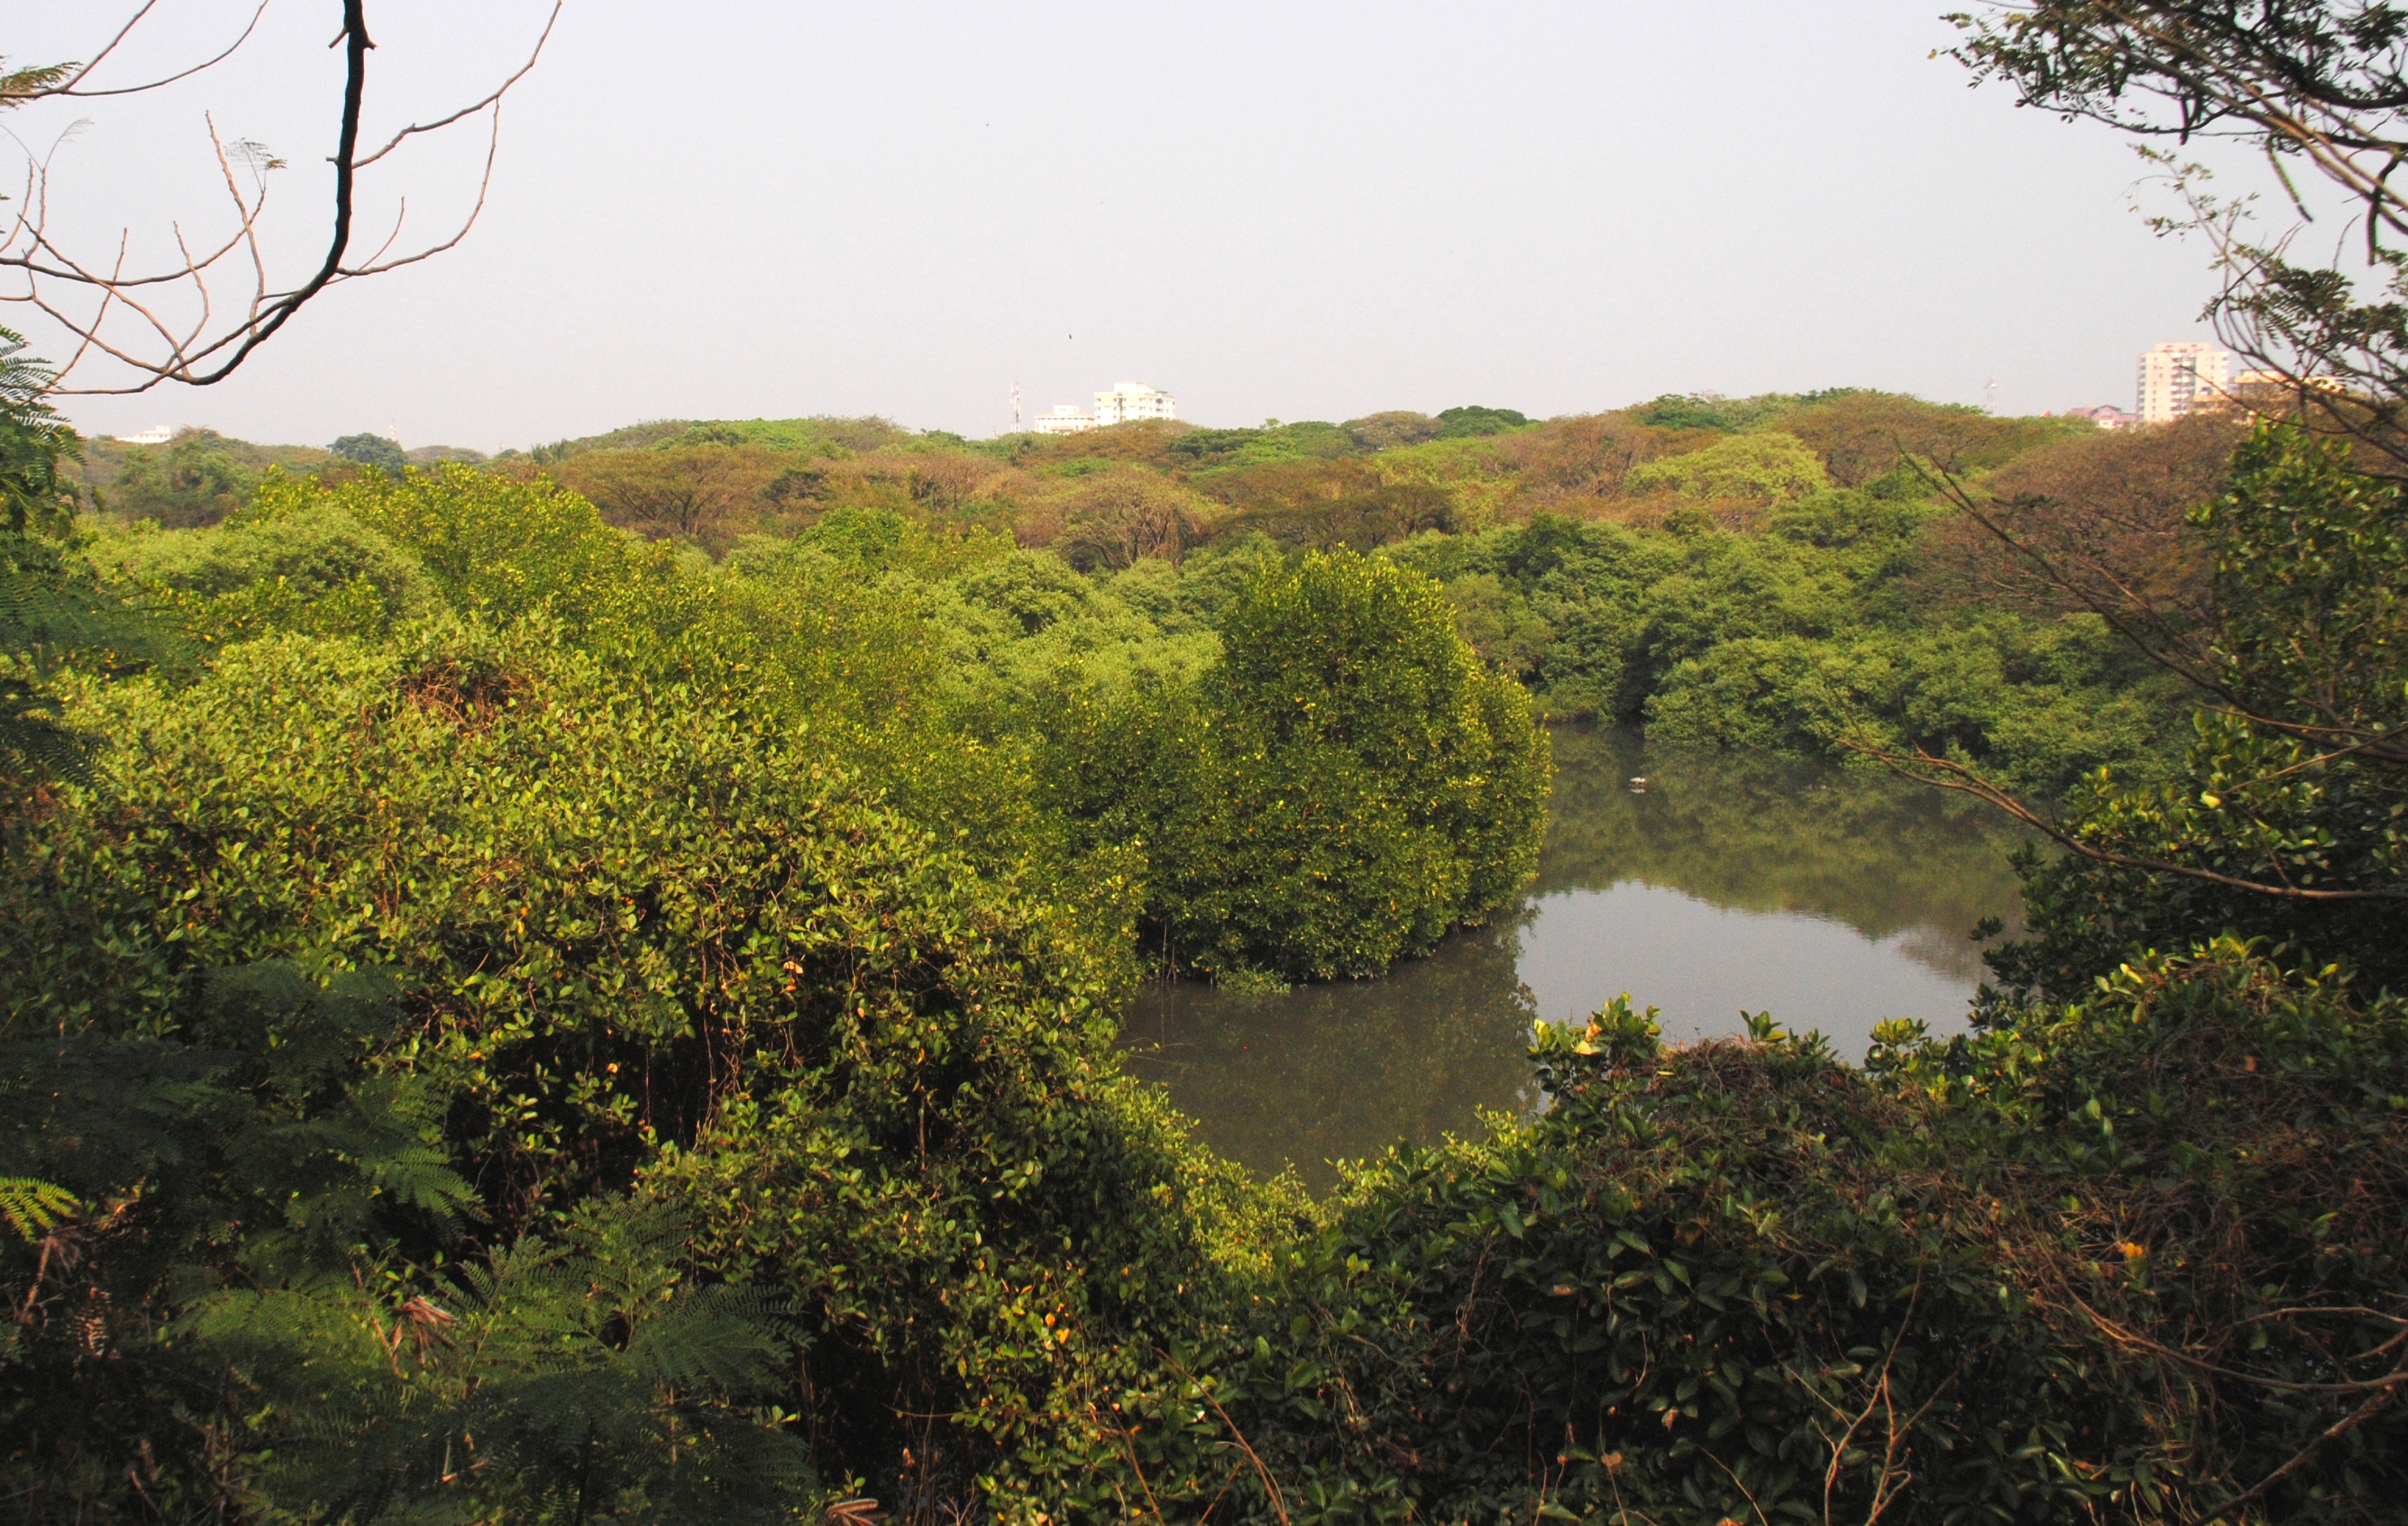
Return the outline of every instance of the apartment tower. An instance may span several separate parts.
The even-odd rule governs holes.
[[[2140,358],[2138,385],[2138,413],[2142,424],[2164,424],[2195,411],[2227,406],[2229,355],[2211,344],[2194,341],[2158,343]]]

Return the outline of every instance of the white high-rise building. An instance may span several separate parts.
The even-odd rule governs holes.
[[[2163,424],[2200,410],[2229,406],[2229,355],[2214,345],[2196,341],[2160,343],[2142,355],[2139,366],[2138,411],[2142,424]]]
[[[1171,395],[1138,382],[1119,382],[1109,391],[1099,391],[1095,396],[1095,421],[1097,427],[1143,419],[1175,419],[1175,399]]]

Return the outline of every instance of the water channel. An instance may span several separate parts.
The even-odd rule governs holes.
[[[1451,937],[1436,952],[1373,979],[1245,998],[1197,984],[1148,987],[1133,1002],[1123,1031],[1130,1070],[1163,1083],[1216,1149],[1268,1173],[1291,1163],[1316,1191],[1335,1178],[1329,1161],[1474,1130],[1482,1109],[1525,1112],[1540,1104],[1526,1052],[1534,1023],[1580,1020],[1621,991],[1658,1009],[1668,1041],[1743,1032],[1742,1012],[1768,1011],[1787,1029],[1820,1029],[1844,1055],[1861,1057],[1873,1023],[1889,1016],[1922,1017],[1939,1033],[1960,1029],[1982,966],[1969,929],[1994,914],[2014,929],[2017,885],[2005,858],[2018,840],[1999,818],[1954,796],[1828,763],[1654,748],[1626,730],[1565,727],[1555,733],[1557,773],[1538,879],[1516,913]]]

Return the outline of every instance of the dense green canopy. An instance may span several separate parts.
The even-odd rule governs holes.
[[[984,1519],[2374,1519],[2404,1483],[2397,1363],[2408,1193],[2408,1017],[2398,1001],[2398,493],[2312,431],[2213,421],[2137,441],[1845,391],[1805,397],[1669,399],[1620,415],[1533,425],[1498,410],[983,446],[839,424],[668,426],[498,467],[254,463],[218,510],[119,513],[96,451],[83,521],[65,522],[68,440],[21,399],[31,513],[8,536],[17,733],[0,900],[0,1461],[22,1519],[821,1520],[844,1501]],[[1551,763],[1541,713],[1643,724],[1659,743],[1888,758],[2025,801],[2071,849],[2028,862],[2030,939],[2002,953],[1975,1032],[1942,1042],[1891,1024],[1862,1070],[1758,1016],[1750,1040],[1670,1051],[1629,1001],[1532,1038],[1546,1110],[1348,1168],[1326,1202],[1215,1159],[1114,1053],[1120,1004],[1144,974],[1264,985],[1377,975],[1454,929],[1514,913],[1532,876]],[[2096,595],[2142,588],[2157,625]],[[2019,540],[2082,575],[2037,577]]]

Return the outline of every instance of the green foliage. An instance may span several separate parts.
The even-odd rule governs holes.
[[[677,597],[673,563],[666,554],[637,546],[603,524],[589,503],[543,482],[511,483],[452,464],[430,472],[361,478],[331,488],[276,472],[264,479],[247,520],[273,523],[299,514],[337,514],[408,550],[448,606],[461,613],[505,625],[539,617],[557,620],[597,644],[622,641],[652,619],[636,607],[644,599]]]
[[[1355,447],[1345,427],[1314,421],[1270,425],[1258,429],[1192,429],[1171,439],[1168,449],[1173,459],[1190,469],[1244,467],[1296,459],[1336,456],[1349,453]]]
[[[1343,554],[1306,556],[1294,569],[1255,583],[1221,619],[1223,655],[1188,706],[1165,705],[1179,751],[1153,805],[1154,883],[1150,913],[1180,957],[1211,970],[1259,968],[1293,979],[1369,974],[1505,905],[1532,871],[1548,775],[1545,744],[1516,685],[1483,671],[1455,631],[1452,612],[1429,582],[1389,566]]]
[[[45,681],[55,665],[54,653],[94,626],[108,606],[60,548],[30,535],[0,535],[0,756],[10,795],[47,776],[72,776],[82,770],[90,747],[90,740],[59,723],[60,701]]]
[[[0,1177],[0,1217],[20,1238],[36,1244],[82,1204],[73,1194],[52,1184],[26,1177]]]
[[[2234,455],[2232,493],[2200,507],[2194,518],[2214,557],[2222,617],[2215,634],[2216,684],[2256,713],[2302,723],[2383,730],[2401,724],[2408,696],[2408,540],[2401,531],[2408,519],[2400,486],[2353,472],[2345,446],[2272,423],[2261,425]]]
[[[1647,425],[1665,429],[1711,429],[1733,433],[1761,426],[1798,408],[1850,396],[1857,389],[1840,388],[1801,395],[1770,394],[1735,400],[1713,394],[1662,396],[1641,409],[1639,417]]]
[[[1467,638],[1519,636],[1519,651],[1498,644],[1478,647],[1484,658],[1516,669],[1555,714],[1624,715],[1633,713],[1646,695],[1644,621],[1637,607],[1650,586],[1670,574],[1678,564],[1678,548],[1670,537],[1648,537],[1624,529],[1541,514],[1526,528],[1492,530],[1474,537],[1419,537],[1393,552],[1396,561],[1442,581],[1460,608],[1477,612],[1465,622]]]
[[[235,644],[191,691],[121,684],[86,702],[97,725],[147,741],[141,756],[107,755],[109,812],[60,814],[31,827],[11,858],[4,976],[16,1034],[105,1029],[160,1044],[215,969],[267,958],[396,972],[408,1016],[342,1105],[407,1129],[438,1118],[441,1157],[478,1186],[476,1237],[493,1255],[594,1196],[642,1182],[709,1218],[688,1235],[710,1265],[780,1289],[810,1344],[807,1420],[834,1461],[888,1466],[906,1436],[893,1410],[963,1415],[976,1468],[1017,1477],[1013,1438],[1090,1364],[1130,1360],[1115,1337],[1017,1363],[966,1364],[967,1341],[1017,1329],[1032,1283],[1071,1295],[1091,1279],[1125,1317],[1181,1318],[1175,1288],[1200,1276],[1214,1213],[1239,1213],[1245,1196],[1120,1077],[1109,1053],[1109,948],[1091,943],[1071,914],[990,879],[860,793],[805,735],[692,691],[637,682],[530,634],[511,641],[456,638],[378,649],[286,635]],[[141,1155],[77,1144],[60,1161],[115,1177],[93,1184],[55,1164],[37,1173],[90,1196],[152,1175]],[[982,1277],[993,1324],[972,1325],[945,1303]],[[1161,1205],[1097,1224],[1094,1202]],[[866,1417],[843,1397],[861,1385],[882,1397]]]
[[[94,705],[103,726],[149,738],[149,759],[115,765],[116,818],[63,820],[22,853],[8,957],[32,1002],[18,1020],[47,1025],[79,1010],[120,1012],[136,1028],[162,1023],[187,971],[276,957],[405,971],[438,1015],[419,1064],[493,1106],[534,1074],[559,1073],[591,1094],[565,1115],[520,1118],[506,1109],[465,1130],[471,1148],[498,1150],[530,1204],[596,1170],[604,1141],[691,1132],[705,1098],[674,1099],[615,1069],[614,1035],[694,1050],[680,1065],[701,1064],[721,1025],[790,1005],[781,958],[808,957],[848,923],[810,900],[781,900],[772,886],[853,879],[836,861],[884,861],[860,893],[884,897],[914,877],[896,872],[921,852],[908,828],[844,799],[841,781],[768,726],[671,690],[625,692],[591,661],[526,642],[441,641],[379,653],[282,637],[237,646],[188,695],[122,685]],[[109,959],[64,958],[88,918],[132,929]],[[703,1002],[702,967],[745,949],[743,983]],[[202,845],[229,832],[244,846],[231,856]]]
[[[1664,490],[1691,498],[1749,502],[1776,507],[1827,488],[1829,481],[1819,457],[1793,436],[1772,431],[1730,436],[1699,451],[1650,462],[1632,470],[1624,481],[1634,491]]]
[[[910,433],[882,417],[845,418],[822,415],[791,420],[654,421],[632,425],[601,435],[563,440],[526,453],[536,464],[551,466],[589,452],[634,449],[673,448],[701,444],[762,446],[807,457],[834,457],[901,444],[911,439]]]
[[[73,540],[74,493],[60,474],[62,466],[80,453],[80,441],[46,402],[50,370],[21,353],[22,340],[0,328],[0,506],[5,506],[5,523],[0,523],[0,815],[21,803],[23,793],[49,778],[79,776],[88,761],[93,741],[59,721],[60,702],[50,684],[60,667],[74,659],[103,671],[128,671],[171,654],[160,628],[105,587]]]
[[[2408,900],[2402,883],[2408,809],[2398,728],[2408,722],[2408,553],[2400,490],[2350,471],[2340,447],[2272,423],[2258,429],[2236,456],[2232,492],[2192,516],[2215,561],[2214,623],[2199,639],[2209,692],[2178,771],[2161,783],[2099,770],[2070,799],[2063,828],[2090,851],[2027,866],[2033,939],[1994,957],[2000,974],[2015,988],[2071,994],[2143,949],[2176,950],[2229,929],[2264,939],[2310,969],[2339,959],[2393,989],[2408,983]]]
[[[370,433],[357,433],[337,439],[326,449],[333,457],[398,474],[408,466],[408,458],[397,444],[382,436]]]
[[[417,557],[328,503],[312,500],[304,511],[282,515],[248,513],[211,530],[160,530],[146,526],[99,537],[93,553],[98,561],[153,594],[161,607],[176,610],[207,640],[222,641],[250,633],[284,629],[329,633],[380,634],[400,620],[434,613],[438,598]]]
[[[684,1265],[685,1226],[658,1203],[633,1205],[604,1197],[582,1205],[554,1245],[523,1238],[458,1271],[437,1297],[333,1281],[292,1288],[230,1291],[204,1303],[182,1321],[184,1337],[222,1357],[257,1402],[292,1417],[243,1485],[254,1498],[295,1516],[474,1521],[499,1512],[528,1520],[646,1519],[784,1520],[815,1483],[802,1442],[746,1412],[777,1397],[791,1337],[776,1303],[750,1288],[695,1284]]]
[[[1748,1043],[1669,1052],[1627,1001],[1537,1048],[1551,1105],[1480,1137],[1369,1161],[1319,1208],[1209,1155],[1115,1053],[1119,1009],[1142,961],[1256,987],[1369,973],[1513,906],[1531,876],[1551,756],[1521,681],[1556,713],[1644,717],[1667,740],[1752,754],[1915,744],[2046,790],[2100,763],[2073,820],[2108,842],[2105,784],[2159,769],[2173,697],[2096,618],[1968,608],[1922,582],[1933,520],[1899,459],[2002,460],[2025,437],[1979,417],[1856,394],[1771,400],[1670,425],[1401,416],[1231,432],[1142,427],[973,455],[950,439],[823,437],[789,533],[727,537],[723,560],[640,541],[524,467],[266,477],[222,525],[41,540],[44,637],[19,641],[65,723],[111,743],[11,823],[0,891],[0,1265],[16,1319],[0,1347],[5,1464],[30,1514],[366,1519],[794,1519],[862,1493],[904,1518],[1457,1519],[1589,1510],[1607,1519],[2157,1519],[2200,1515],[2263,1479],[2269,1519],[2368,1519],[2397,1487],[2398,1418],[2377,1404],[2400,1304],[2403,1015],[2311,961],[2363,953],[2353,933],[2143,959],[2129,934],[2195,944],[2221,926],[2153,869],[2034,883],[2042,938],[2092,937],[2071,1009],[1993,997],[1980,1032],[1939,1044],[1888,1025],[1865,1073],[1755,1016]],[[2150,852],[2243,863],[2213,835],[2236,798],[2285,831],[2285,871],[2385,885],[2394,806],[2373,749],[2293,767],[2324,728],[2397,727],[2397,499],[2272,434],[2198,527],[2220,549],[2217,769],[2152,805]],[[181,687],[68,626],[127,594],[198,636],[208,670]],[[1666,879],[1842,873],[1870,796],[1839,790],[1813,862],[1660,866]],[[1665,803],[1742,818],[1765,805],[1747,768],[1706,756]],[[1667,490],[1748,505],[1744,531],[1693,511],[1644,529],[1595,507]],[[671,464],[773,443],[680,424],[611,442]],[[1538,483],[1596,485],[1584,516],[1521,512]],[[1455,993],[1464,1022],[1527,1024],[1527,1001]],[[999,532],[1045,523],[1104,571]],[[1863,920],[1919,891],[1867,886]]]
[[[1954,756],[1980,757],[1995,778],[2042,789],[2060,788],[2090,768],[2150,757],[2170,729],[2165,703],[2128,648],[2095,616],[2080,615],[2045,625],[1988,616],[1937,629],[1747,638],[1721,642],[1669,670],[1646,710],[1653,733],[1684,743],[1799,754],[1842,750],[1850,745],[1919,746]]]
[[[1224,1340],[1178,1355],[1154,1383],[1116,1396],[1134,1425],[1129,1452],[1164,1508],[1237,1495],[1240,1519],[2384,1519],[2407,1475],[2408,1420],[2393,1409],[2408,1211],[2408,1009],[2325,982],[2293,980],[2229,943],[2128,971],[2078,1007],[2029,1011],[2012,1027],[1934,1044],[1913,1023],[1887,1023],[1866,1073],[1754,1015],[1749,1040],[1667,1050],[1651,1016],[1617,1000],[1581,1031],[1542,1030],[1534,1053],[1554,1105],[1535,1122],[1361,1166]]]
[[[1912,587],[1932,511],[1864,492],[1819,491],[1778,510],[1765,533],[1728,533],[1695,524],[1663,534],[1537,515],[1526,527],[1409,541],[1388,554],[1445,583],[1465,635],[1492,665],[1523,680],[1554,715],[1644,718],[1655,735],[1684,744],[1799,754],[1836,753],[1856,745],[1917,745],[1978,763],[2019,785],[2054,793],[2101,763],[2156,772],[2181,729],[2175,686],[2088,614],[2046,618],[1926,604]],[[1737,434],[1728,444],[1784,437]]]
[[[1518,410],[1480,406],[1461,406],[1441,410],[1437,416],[1439,439],[1481,438],[1528,425],[1530,420]]]
[[[61,475],[61,465],[79,454],[80,442],[74,430],[59,418],[46,398],[52,373],[44,363],[23,354],[24,340],[12,331],[0,327],[0,532],[14,537],[62,529],[74,511],[75,496]]]
[[[926,538],[892,514],[834,517],[771,560],[766,545],[734,559],[749,584],[772,567],[803,567],[831,549],[851,567],[840,582],[880,579],[882,602],[916,608],[933,629],[947,669],[934,685],[947,713],[999,758],[1025,757],[1027,776],[1068,883],[1142,887],[1143,946],[1194,968],[1230,972],[1257,968],[1297,979],[1372,972],[1504,904],[1528,874],[1545,785],[1543,744],[1512,684],[1480,671],[1453,631],[1451,612],[1423,580],[1352,557],[1311,557],[1290,569],[1260,545],[1241,543],[1177,567],[1144,559],[1108,580],[1081,577],[1052,555],[988,548],[929,562]]]
[[[1902,1052],[1891,1073],[1956,1115],[1933,1143],[2051,1208],[2055,1256],[2033,1265],[2038,1288],[2071,1315],[2059,1323],[2104,1346],[2171,1462],[2186,1442],[2200,1450],[2181,1470],[2152,1466],[2150,1483],[2194,1490],[2191,1515],[2216,1516],[2213,1503],[2258,1490],[2265,1519],[2382,1519],[2403,1457],[2399,1419],[2366,1400],[2386,1379],[2370,1369],[2400,1330],[2404,1121],[2408,1113],[2408,1014],[2394,995],[2358,996],[2334,971],[2289,975],[2227,938],[2181,958],[2147,957],[2114,972],[2077,1007],[2027,1009],[1988,1031]],[[2134,1463],[2153,1461],[2135,1437]]]
[[[268,963],[208,973],[169,1021],[136,1028],[63,1024],[53,1037],[16,1028],[0,1050],[7,1157],[79,1185],[80,1194],[36,1183],[40,1244],[0,1260],[17,1317],[0,1343],[0,1402],[20,1508],[47,1520],[96,1510],[241,1511],[248,1517],[473,1519],[501,1504],[538,1519],[619,1516],[683,1496],[770,1495],[802,1466],[795,1445],[728,1402],[763,1395],[786,1350],[774,1309],[756,1293],[695,1285],[666,1209],[597,1201],[580,1206],[551,1246],[527,1238],[457,1262],[462,1216],[479,1204],[441,1144],[451,1093],[394,1058],[404,1033],[387,980],[354,972],[322,986],[289,964]]]
[[[170,529],[214,525],[248,503],[261,480],[260,471],[233,442],[205,429],[181,430],[166,446],[131,446],[123,453],[115,480],[93,497],[108,512],[129,521],[152,521]]]

